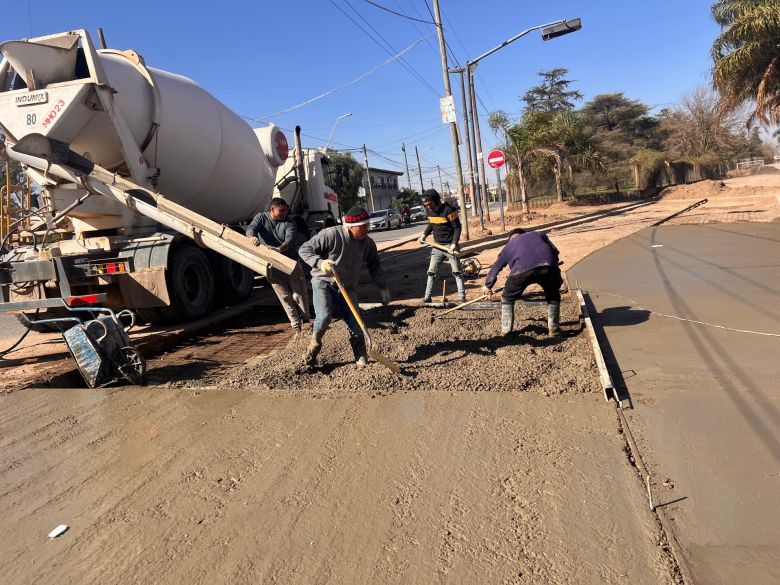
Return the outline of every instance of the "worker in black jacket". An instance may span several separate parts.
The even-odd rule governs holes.
[[[439,193],[432,188],[424,192],[422,197],[429,223],[417,242],[424,243],[429,234],[433,233],[435,243],[448,247],[449,254],[437,248],[433,248],[427,274],[427,283],[423,303],[430,302],[434,284],[440,264],[446,259],[449,261],[456,283],[458,294],[458,300],[463,303],[466,299],[461,263],[457,255],[459,248],[458,244],[461,232],[461,225],[458,211],[448,204],[442,202]]]

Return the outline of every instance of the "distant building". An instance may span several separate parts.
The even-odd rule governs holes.
[[[390,208],[393,200],[399,195],[398,178],[404,174],[398,171],[369,167],[369,173],[371,178],[372,188],[370,192],[368,188],[368,179],[364,172],[362,190],[359,195],[366,198],[366,206],[370,211]],[[373,201],[374,205],[372,208],[370,193],[373,193]]]

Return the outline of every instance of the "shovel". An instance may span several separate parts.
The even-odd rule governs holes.
[[[385,356],[373,350],[371,338],[367,329],[359,313],[358,309],[353,302],[349,294],[343,284],[334,266],[331,270],[335,281],[341,294],[346,301],[352,313],[359,325],[364,335],[366,346],[368,356],[392,371],[397,374],[401,373],[400,367],[395,363]]]

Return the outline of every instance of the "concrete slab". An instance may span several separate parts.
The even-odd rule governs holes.
[[[685,560],[696,583],[780,583],[780,348],[780,223],[651,227],[593,253],[568,271],[569,281],[589,291],[598,313],[593,317],[603,326],[616,367],[615,380],[629,391],[636,409],[629,412],[629,420],[654,479],[656,493],[672,518],[675,532],[687,556]]]

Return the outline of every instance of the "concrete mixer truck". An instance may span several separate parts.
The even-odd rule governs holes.
[[[267,206],[275,192],[284,194],[313,229],[335,224],[339,205],[329,184],[328,159],[323,150],[302,150],[297,130],[295,155],[288,160],[288,142],[283,132],[273,124],[256,130],[190,79],[147,66],[137,52],[96,48],[85,29],[65,33],[0,44],[0,129],[8,156],[22,163],[33,181],[42,187],[39,207],[4,225],[0,264],[0,310],[53,310],[65,303],[101,302],[107,307],[136,309],[150,321],[182,322],[206,316],[217,304],[231,304],[249,297],[256,272],[270,280],[288,278],[297,265],[271,248],[254,246],[239,227]]]

